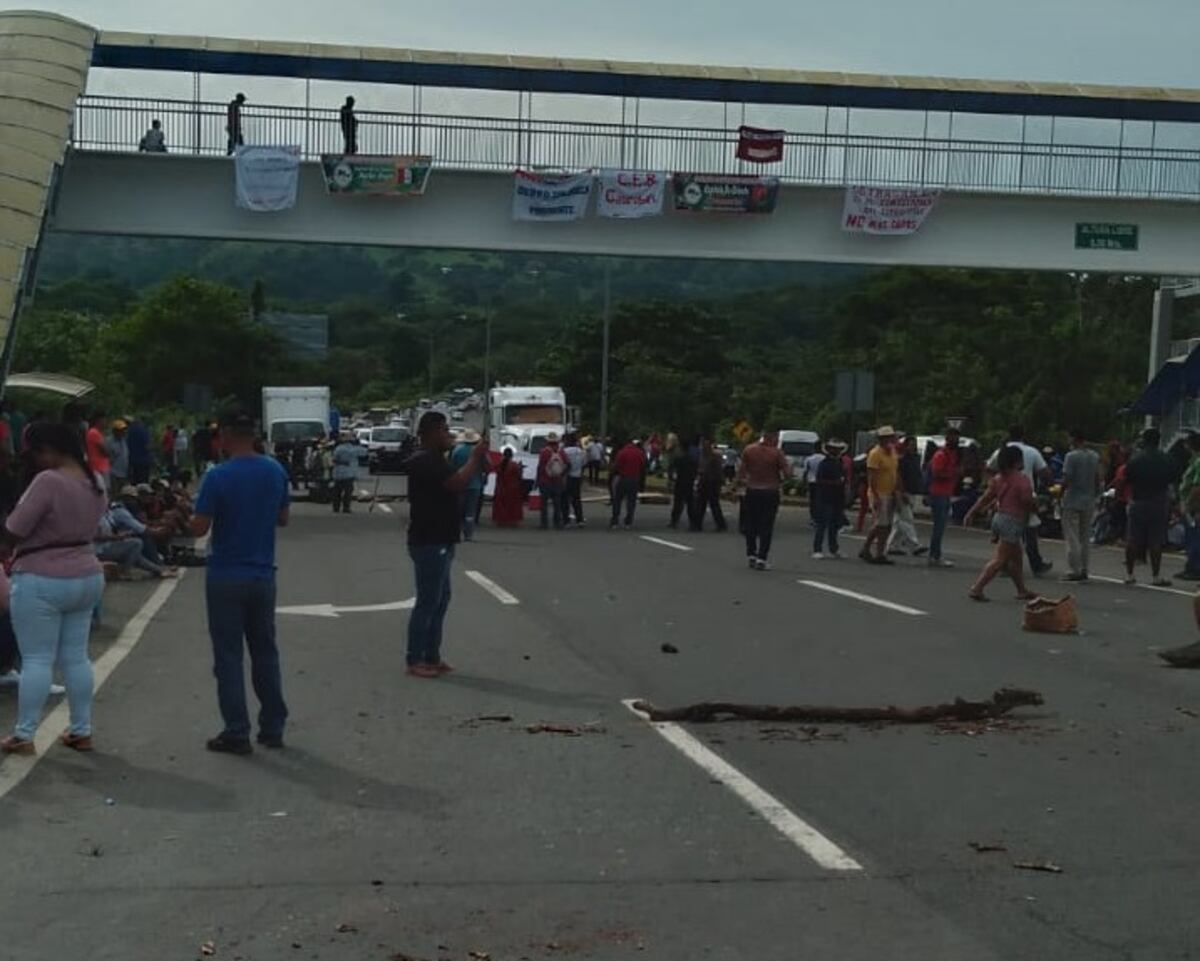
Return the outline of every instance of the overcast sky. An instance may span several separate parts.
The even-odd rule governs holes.
[[[29,0],[25,7],[41,6],[106,29],[492,52],[973,77],[1192,87],[1200,89],[1200,2],[1196,0],[759,0],[746,6],[729,0],[532,0],[351,0],[341,3],[311,0],[205,0],[193,3],[152,0]]]

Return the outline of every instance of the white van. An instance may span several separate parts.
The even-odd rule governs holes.
[[[819,449],[820,439],[816,432],[806,430],[788,429],[779,431],[779,448],[797,473],[801,473],[804,468],[806,458]]]

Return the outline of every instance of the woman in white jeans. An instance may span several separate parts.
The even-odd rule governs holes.
[[[106,506],[104,490],[88,466],[79,432],[70,425],[42,422],[29,426],[26,436],[27,451],[39,472],[7,520],[3,536],[12,549],[11,615],[22,660],[17,720],[13,734],[0,742],[0,752],[15,754],[35,754],[34,739],[49,694],[55,662],[62,668],[70,711],[70,727],[59,739],[68,747],[83,751],[92,749],[91,710],[94,677],[87,651],[91,617],[103,591],[103,574],[91,544]]]

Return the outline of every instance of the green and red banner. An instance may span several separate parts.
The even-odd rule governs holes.
[[[778,200],[780,182],[778,178],[738,175],[675,173],[673,178],[674,205],[676,210],[707,213],[768,214],[774,211]]]
[[[406,155],[386,156],[326,154],[321,156],[321,165],[327,190],[330,194],[398,196],[419,196],[425,192],[432,165],[432,157]]]

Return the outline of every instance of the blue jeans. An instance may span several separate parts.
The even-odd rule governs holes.
[[[839,553],[838,530],[842,511],[840,506],[821,503],[819,495],[812,500],[812,509],[815,525],[813,553],[822,553],[824,543],[828,542],[829,553],[835,555]]]
[[[275,611],[276,587],[274,579],[216,579],[209,577],[206,584],[207,611],[214,658],[214,673],[217,683],[219,708],[224,722],[224,735],[234,739],[248,739],[251,729],[244,684],[243,649],[248,649],[251,663],[251,682],[260,705],[258,721],[260,735],[282,736],[288,712],[282,693],[280,661],[275,634]]]
[[[540,516],[540,527],[545,528],[549,527],[548,518],[552,514],[554,529],[562,529],[565,525],[565,483],[560,480],[556,482],[547,482],[540,486],[541,499]]]
[[[444,621],[451,599],[451,568],[455,553],[455,545],[410,545],[408,550],[414,565],[417,595],[408,626],[407,665],[412,666],[420,664],[436,665],[441,662],[441,647]]]
[[[1200,525],[1195,518],[1189,515],[1184,515],[1184,546],[1186,553],[1185,573],[1192,574],[1200,574]]]
[[[18,701],[18,717],[14,732],[18,738],[32,740],[40,723],[50,689],[55,662],[60,665],[66,687],[70,713],[70,734],[82,736],[91,735],[91,709],[93,693],[93,671],[88,655],[88,641],[93,610],[100,600],[104,585],[103,574],[97,573],[77,578],[57,578],[19,572],[12,577],[11,616],[23,662]]]
[[[480,500],[482,496],[482,488],[465,488],[462,495],[462,535],[465,540],[472,540],[475,528],[476,518]]]
[[[940,560],[942,556],[942,545],[951,506],[949,495],[930,495],[929,500],[932,516],[932,529],[928,555],[931,560]]]

